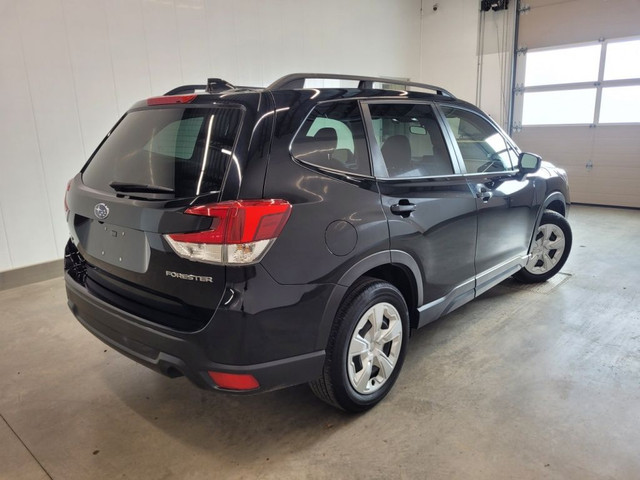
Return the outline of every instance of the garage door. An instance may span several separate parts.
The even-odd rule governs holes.
[[[522,148],[539,154],[567,170],[570,176],[572,198],[574,202],[633,207],[640,208],[640,2],[636,0],[603,1],[599,0],[562,1],[554,0],[530,0],[526,6],[521,1],[520,12],[514,114],[513,137]]]

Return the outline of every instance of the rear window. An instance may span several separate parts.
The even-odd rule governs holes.
[[[120,191],[143,197],[145,192],[172,193],[178,198],[218,192],[221,188],[225,172],[231,158],[242,118],[242,109],[238,107],[219,107],[214,109],[192,108],[159,108],[129,112],[93,156],[83,173],[83,182],[90,187],[106,191]]]

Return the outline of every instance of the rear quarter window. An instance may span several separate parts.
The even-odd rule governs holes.
[[[357,101],[342,101],[325,103],[317,106],[305,120],[292,143],[291,154],[299,161],[317,166],[347,173],[355,173],[365,175],[370,175],[371,171],[368,152],[360,109]]]

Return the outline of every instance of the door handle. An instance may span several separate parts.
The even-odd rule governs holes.
[[[411,203],[408,200],[404,199],[397,204],[391,205],[390,209],[393,214],[399,215],[406,218],[414,211],[416,210],[416,205]]]
[[[487,187],[482,184],[478,184],[476,187],[476,196],[484,202],[482,203],[486,203],[492,198],[493,194]]]
[[[488,191],[484,191],[486,192],[481,192],[478,196],[482,201],[483,203],[487,203],[492,197],[493,196],[492,192]]]

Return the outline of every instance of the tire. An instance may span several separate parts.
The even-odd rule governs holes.
[[[536,283],[543,282],[554,276],[564,265],[570,252],[572,244],[572,232],[569,224],[563,216],[553,211],[548,210],[543,213],[540,225],[537,230],[530,252],[531,258],[519,272],[515,274],[514,278],[523,283]]]
[[[336,315],[327,346],[325,362],[321,378],[309,383],[312,390],[321,400],[349,412],[363,412],[373,407],[385,397],[393,386],[401,369],[405,357],[409,330],[408,310],[404,298],[397,288],[386,282],[371,278],[363,278],[352,287],[345,297]]]

